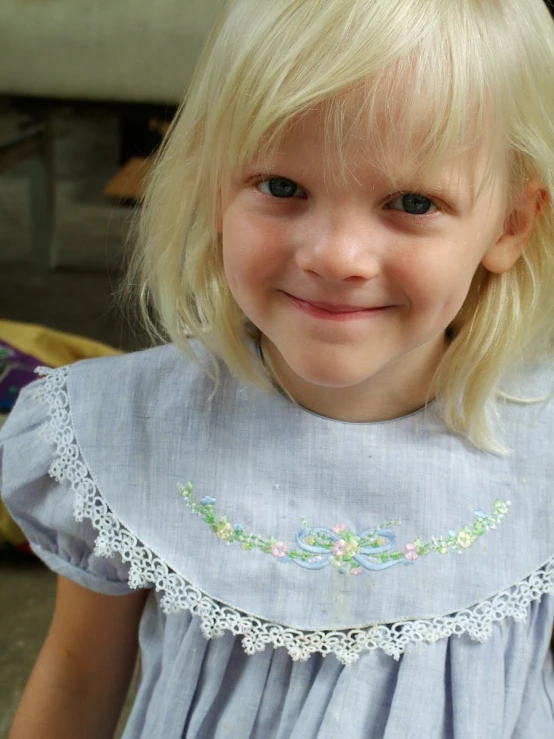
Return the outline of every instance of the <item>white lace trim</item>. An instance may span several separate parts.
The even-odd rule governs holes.
[[[49,472],[57,481],[68,480],[76,494],[74,513],[77,520],[89,519],[98,534],[95,544],[95,555],[109,557],[117,554],[130,565],[129,584],[134,588],[153,586],[164,594],[160,602],[165,613],[169,614],[186,610],[200,619],[202,632],[207,639],[220,637],[227,631],[241,636],[244,649],[250,655],[263,650],[267,645],[286,648],[293,660],[307,660],[313,653],[334,654],[345,666],[354,663],[363,651],[379,649],[398,660],[408,644],[418,642],[432,643],[454,635],[468,634],[472,639],[483,642],[491,635],[493,624],[509,617],[521,622],[526,619],[529,605],[547,593],[554,593],[554,557],[542,568],[510,589],[472,607],[447,616],[396,623],[389,625],[380,624],[346,631],[303,631],[268,622],[217,602],[173,571],[122,524],[112,512],[99,491],[82,458],[71,422],[68,394],[66,389],[67,367],[53,370],[42,368],[36,371],[46,379],[37,391],[36,398],[49,406],[50,423],[46,429],[48,439],[56,446],[56,455]]]

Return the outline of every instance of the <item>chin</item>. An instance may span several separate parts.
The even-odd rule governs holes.
[[[345,362],[339,362],[317,363],[313,361],[301,361],[288,363],[288,370],[297,376],[304,382],[308,383],[315,386],[339,389],[344,389],[354,387],[369,379],[374,374],[369,367],[363,372],[354,372],[351,364],[345,366]]]

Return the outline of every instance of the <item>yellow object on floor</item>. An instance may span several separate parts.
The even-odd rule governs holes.
[[[44,364],[51,367],[63,366],[87,358],[122,354],[121,351],[97,341],[76,335],[55,330],[39,325],[4,320],[0,320],[0,339],[12,345],[20,351],[36,357]]]
[[[0,340],[12,346],[20,352],[30,355],[38,360],[38,364],[54,367],[70,364],[82,359],[95,357],[122,354],[119,350],[99,342],[75,335],[50,329],[44,326],[10,321],[0,320]],[[3,503],[0,500],[0,548],[7,545],[19,549],[25,549],[25,537],[9,515]],[[5,417],[0,417],[0,427]]]

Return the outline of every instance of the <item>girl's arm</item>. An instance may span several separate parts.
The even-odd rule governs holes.
[[[54,614],[50,629],[19,704],[9,738],[14,739],[107,739],[113,736],[134,668],[137,651],[138,625],[148,591],[141,591],[124,596],[105,596],[86,589],[60,576]]]

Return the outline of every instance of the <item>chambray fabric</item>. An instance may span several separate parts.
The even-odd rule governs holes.
[[[509,455],[484,454],[443,428],[434,407],[385,423],[351,424],[325,419],[294,405],[285,397],[252,388],[223,373],[218,391],[198,364],[184,358],[172,346],[121,357],[82,362],[55,376],[28,387],[2,431],[2,495],[38,555],[54,570],[93,590],[114,595],[129,593],[129,565],[118,555],[108,558],[94,553],[95,538],[104,554],[125,532],[132,547],[150,556],[130,579],[152,587],[141,623],[142,679],[124,739],[200,737],[335,738],[340,730],[355,738],[528,738],[554,735],[554,677],[549,642],[554,616],[553,583],[544,575],[554,555],[554,516],[553,403],[498,405],[498,425]],[[371,528],[389,532],[392,549],[408,556],[381,570],[377,557],[362,557],[357,576],[342,574],[325,555],[314,570],[277,555],[306,543],[307,526],[330,533],[338,524],[358,534]],[[219,639],[205,639],[206,623],[185,608],[174,578],[246,621],[287,627],[292,643],[247,655],[241,635],[227,630]],[[377,628],[372,649],[361,651],[353,664],[343,665],[335,655],[312,654],[304,662],[292,659],[317,631],[367,630],[378,624],[384,633],[413,633],[395,659],[380,648],[388,644]],[[481,515],[493,513],[496,500],[511,505],[496,527],[464,546],[409,559],[415,542],[462,535]],[[188,507],[177,486],[192,482],[196,499],[213,501],[220,526],[216,533]],[[75,501],[94,492],[107,512],[102,522],[75,521]],[[554,373],[548,365],[529,374],[517,388],[532,397],[549,390]],[[235,526],[274,542],[268,553],[225,541]],[[58,429],[57,447],[43,435],[48,419],[48,406],[35,397],[56,386],[52,410]],[[59,472],[73,468],[74,476],[56,483],[47,473],[54,461]],[[440,638],[440,624],[451,619],[460,634]],[[486,621],[489,627],[472,640],[472,631]]]

